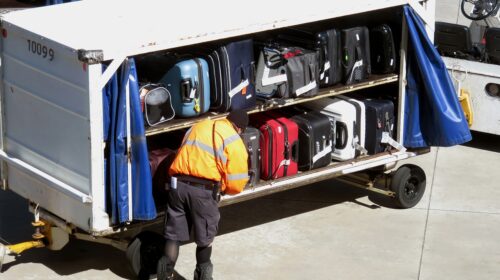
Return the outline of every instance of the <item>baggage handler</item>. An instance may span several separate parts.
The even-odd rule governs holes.
[[[169,193],[164,231],[166,242],[164,255],[158,263],[157,269],[158,279],[174,279],[174,268],[179,252],[180,242],[189,240],[191,229],[194,235],[194,240],[197,244],[196,255],[197,264],[194,273],[194,279],[201,280],[212,279],[213,265],[210,260],[212,250],[211,246],[217,232],[220,215],[218,207],[218,202],[221,194],[236,194],[242,191],[248,182],[248,156],[246,148],[239,134],[248,126],[248,114],[242,110],[231,111],[226,119],[220,120],[206,120],[194,125],[186,134],[177,155],[168,172],[172,177]]]

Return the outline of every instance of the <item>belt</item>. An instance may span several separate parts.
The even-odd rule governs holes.
[[[178,181],[188,185],[201,188],[212,191],[217,183],[213,181],[205,179],[192,176],[182,175],[175,175]]]

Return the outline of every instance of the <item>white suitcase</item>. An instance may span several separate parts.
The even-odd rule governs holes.
[[[332,153],[332,157],[334,160],[343,161],[355,158],[359,153],[358,151],[361,146],[360,139],[362,139],[361,132],[364,131],[364,127],[357,118],[363,119],[361,117],[362,112],[361,111],[364,107],[355,102],[351,102],[337,98],[324,98],[305,103],[304,106],[312,110],[317,111],[328,116],[332,120],[336,127],[335,143],[335,148]]]

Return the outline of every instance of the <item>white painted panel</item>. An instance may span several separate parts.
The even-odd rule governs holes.
[[[169,48],[255,32],[363,12],[406,4],[409,0],[351,0],[348,5],[344,0],[309,0],[307,4],[284,1],[253,0],[250,5],[228,0],[208,1],[184,1],[144,0],[140,1],[128,0],[87,0],[67,4],[13,12],[5,15],[5,26],[12,24],[31,31],[39,35],[62,44],[72,49],[103,50],[105,59],[112,59],[120,55],[137,53]]]
[[[471,95],[471,100],[474,119],[471,130],[500,135],[500,98],[488,95],[485,90],[485,86],[489,83],[493,83],[500,84],[500,65],[495,65],[476,62],[450,58],[444,57],[443,59],[451,75],[451,69],[455,69],[453,75],[458,79],[464,79],[460,86],[464,89],[468,90]],[[456,80],[453,80],[456,86]]]

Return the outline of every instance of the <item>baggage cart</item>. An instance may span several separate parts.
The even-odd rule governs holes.
[[[163,212],[159,210],[155,219],[140,222],[130,211],[127,222],[112,223],[106,204],[105,151],[107,147],[103,133],[103,88],[129,57],[235,37],[250,37],[255,34],[303,24],[314,26],[331,25],[346,28],[363,24],[379,24],[388,20],[399,26],[401,30],[392,30],[397,39],[399,72],[372,76],[366,80],[348,85],[338,84],[334,86],[320,89],[317,95],[307,98],[290,98],[277,102],[261,102],[247,112],[253,114],[371,88],[390,88],[397,100],[396,123],[396,141],[401,143],[404,136],[404,120],[408,28],[402,15],[404,6],[410,6],[426,23],[427,31],[432,39],[435,0],[420,1],[414,0],[353,0],[347,5],[342,1],[312,0],[299,8],[280,1],[257,0],[245,7],[245,16],[241,12],[241,7],[229,1],[222,1],[223,9],[214,9],[212,2],[200,1],[191,4],[189,20],[197,19],[186,26],[186,13],[173,12],[186,9],[183,1],[93,1],[89,0],[8,13],[3,16],[1,24],[1,96],[0,149],[2,189],[13,191],[30,201],[30,210],[34,215],[34,241],[12,246],[0,246],[0,267],[3,253],[20,253],[27,248],[42,247],[59,250],[68,242],[69,236],[81,239],[108,244],[126,251],[134,271],[156,268],[155,264],[141,262],[141,252],[161,252],[162,237],[150,232],[142,232],[146,226],[163,222]],[[273,180],[263,181],[237,195],[223,197],[220,207],[341,176],[353,184],[394,198],[395,203],[404,208],[413,207],[420,199],[425,189],[425,174],[418,166],[406,165],[392,173],[386,173],[389,187],[379,186],[371,179],[365,180],[358,176],[348,175],[365,170],[385,170],[394,167],[396,162],[429,152],[428,148],[407,150],[399,144],[389,151],[330,164],[326,166]],[[224,118],[228,113],[209,112],[198,117],[172,120],[146,129],[144,137],[171,133],[188,127],[203,120]],[[132,209],[132,183],[129,175],[127,182],[128,190],[128,209]],[[127,152],[130,159],[132,135],[127,135]],[[130,126],[131,112],[126,110],[127,125]]]

